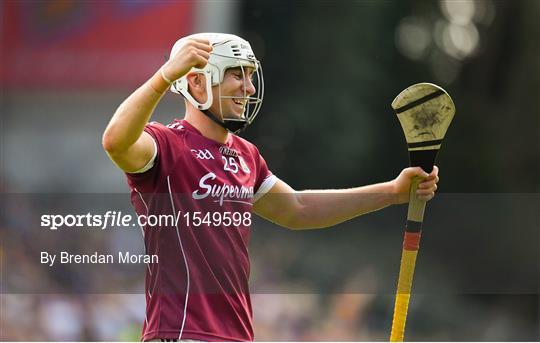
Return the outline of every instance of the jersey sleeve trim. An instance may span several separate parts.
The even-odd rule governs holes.
[[[264,195],[273,187],[277,180],[277,177],[274,175],[270,175],[263,181],[261,185],[257,191],[254,195],[253,199],[253,203],[257,201]]]
[[[140,169],[130,173],[133,174],[138,174],[143,173],[149,170],[154,166],[155,160],[157,156],[158,149],[156,141],[152,135],[149,136],[153,139],[152,140],[154,145],[154,152],[152,157],[146,165]]]

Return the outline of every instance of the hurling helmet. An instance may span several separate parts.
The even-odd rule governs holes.
[[[252,123],[261,108],[264,95],[264,82],[261,64],[256,58],[249,42],[235,35],[219,33],[198,33],[179,39],[174,45],[171,52],[171,57],[177,53],[189,39],[207,39],[213,48],[206,66],[202,69],[194,67],[185,75],[172,83],[170,88],[172,92],[183,95],[187,101],[200,110],[212,120],[232,133],[238,133]],[[256,91],[252,96],[247,94],[245,84],[243,96],[227,96],[221,95],[221,86],[219,90],[220,102],[220,113],[211,113],[209,109],[213,101],[212,86],[219,86],[223,81],[226,69],[240,67],[244,76],[246,67],[253,68],[253,81]],[[188,92],[187,74],[195,72],[205,74],[207,98],[206,103],[200,103]],[[244,111],[240,118],[228,118],[222,110],[221,99],[239,99],[245,104]],[[245,76],[243,79],[246,83]]]

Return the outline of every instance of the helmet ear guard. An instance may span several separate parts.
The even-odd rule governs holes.
[[[208,63],[204,68],[192,68],[191,72],[202,73],[205,77],[207,98],[205,103],[200,103],[190,94],[186,75],[173,82],[170,88],[172,92],[183,95],[185,99],[215,122],[227,130],[235,134],[240,132],[253,122],[261,107],[264,94],[264,81],[260,62],[256,59],[249,43],[243,39],[235,35],[216,33],[201,33],[182,38],[175,43],[171,52],[172,57],[178,52],[188,39],[195,38],[200,38],[209,40],[213,47]],[[245,83],[245,67],[253,68],[257,86],[255,94],[250,96],[246,92],[246,84],[244,84],[244,93],[242,97],[236,96],[222,96],[220,86],[224,79],[226,70],[230,68],[241,68]],[[241,118],[226,118],[221,107],[221,100],[230,98],[244,101],[245,107]],[[212,106],[213,101],[212,86],[219,86],[219,105],[220,111],[219,115],[212,112],[208,109]]]
[[[207,99],[205,103],[200,103],[190,94],[188,84],[187,77],[183,77],[173,82],[171,86],[171,91],[175,93],[183,95],[188,101],[201,111],[209,109],[211,107],[213,100],[213,95],[211,91],[212,83],[212,78],[210,70],[206,70],[204,73],[205,79],[207,94]]]

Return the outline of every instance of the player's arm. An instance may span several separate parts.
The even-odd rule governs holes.
[[[397,178],[392,181],[355,188],[334,190],[314,190],[296,191],[279,179],[270,191],[259,199],[254,205],[255,213],[279,225],[293,229],[301,229],[322,228],[335,225],[360,215],[368,213],[388,206],[393,204],[406,203],[409,197],[408,193],[413,177],[425,178],[420,184],[417,193],[419,198],[427,201],[433,198],[439,180],[437,166],[429,175],[420,168],[405,168]]]
[[[146,166],[155,153],[155,145],[150,135],[143,130],[148,122],[156,106],[169,86],[168,80],[173,81],[181,77],[190,71],[192,67],[202,68],[206,65],[212,48],[208,40],[195,39],[187,42],[173,58],[169,59],[152,77],[128,97],[117,109],[104,132],[102,139],[103,147],[111,159],[123,170],[127,172],[134,172]]]

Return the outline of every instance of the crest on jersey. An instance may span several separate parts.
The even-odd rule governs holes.
[[[239,161],[243,171],[246,173],[250,173],[250,169],[248,167],[246,163],[242,157],[243,156],[238,156]]]

